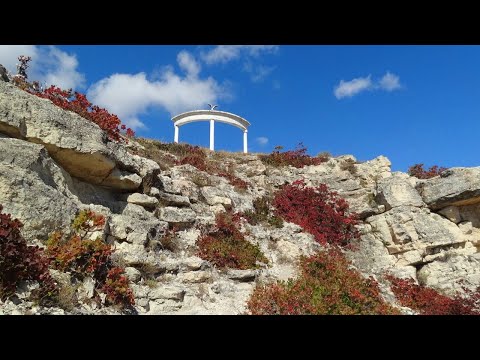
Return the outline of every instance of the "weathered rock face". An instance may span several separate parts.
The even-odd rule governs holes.
[[[136,158],[127,154],[125,149],[117,144],[107,141],[106,135],[96,124],[86,121],[78,115],[55,106],[48,100],[33,96],[8,83],[0,82],[0,132],[13,137],[44,145],[50,156],[70,174],[84,181],[127,190],[136,189],[140,184],[129,176],[134,174],[133,170],[139,170],[148,171],[149,166],[158,169],[158,165],[147,159]]]
[[[384,205],[386,210],[401,206],[413,206],[420,207],[424,205],[422,199],[418,193],[414,188],[415,180],[406,174],[397,173],[393,176],[385,178],[379,181],[377,185],[377,195],[375,200],[377,204]]]
[[[441,176],[426,180],[418,185],[418,189],[425,203],[434,210],[443,208],[451,205],[456,206],[472,205],[480,202],[480,166],[473,168],[453,168],[443,172]]]
[[[410,278],[446,293],[461,290],[460,281],[472,289],[480,285],[479,259],[480,239],[480,168],[454,168],[430,180],[419,180],[402,173],[391,173],[389,160],[382,156],[359,164],[351,155],[337,157],[317,166],[274,168],[264,165],[255,154],[214,154],[228,157],[233,173],[251,185],[247,190],[238,190],[224,178],[201,171],[190,165],[175,166],[162,171],[158,163],[127,152],[127,146],[108,141],[102,130],[77,115],[58,108],[49,102],[22,91],[10,84],[0,81],[0,202],[6,211],[24,223],[23,234],[28,241],[43,241],[55,230],[67,231],[78,210],[88,208],[105,215],[107,224],[102,237],[115,248],[115,261],[125,268],[136,299],[136,310],[141,314],[241,314],[247,312],[246,303],[256,284],[296,277],[300,256],[309,256],[322,247],[297,225],[285,223],[283,227],[244,224],[241,229],[248,241],[259,246],[270,263],[253,270],[218,269],[209,262],[199,258],[196,242],[203,226],[214,224],[216,214],[230,210],[237,212],[252,210],[254,199],[273,193],[281,186],[303,178],[309,187],[325,183],[347,200],[351,209],[359,215],[361,236],[357,250],[347,253],[355,267],[367,276],[391,273],[398,277]],[[0,314],[23,313],[80,314],[117,313],[113,308],[97,307],[92,301],[92,281],[86,280],[78,286],[78,297],[84,299],[81,306],[73,310],[39,308],[25,299],[33,285],[26,283],[18,295],[19,301],[0,303]],[[165,236],[173,227],[180,229],[170,243],[164,243]],[[51,272],[55,279],[64,283],[62,273]],[[386,298],[393,296],[386,285]]]
[[[9,82],[10,80],[8,76],[6,68],[2,65],[0,65],[0,81]]]
[[[15,139],[4,138],[0,140],[0,202],[4,207],[4,212],[13,214],[24,223],[23,234],[30,239],[38,237],[44,239],[52,232],[57,229],[68,229],[72,218],[78,208],[78,203],[74,200],[69,188],[71,181],[69,174],[64,171],[51,159],[43,146]]]

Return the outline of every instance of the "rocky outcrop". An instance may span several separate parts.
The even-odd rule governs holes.
[[[69,229],[72,216],[80,207],[69,188],[72,182],[69,174],[64,171],[51,159],[44,146],[10,138],[1,138],[0,143],[0,202],[4,207],[4,212],[12,214],[24,223],[23,233],[25,237],[32,239],[37,238],[46,239],[50,233],[58,229]]]
[[[459,206],[470,205],[480,203],[480,166],[473,168],[453,168],[443,172],[440,176],[430,179],[424,181],[418,185],[418,189],[425,203],[431,208],[435,210],[450,206]]]
[[[6,69],[3,65],[0,64],[0,81],[9,82],[10,80],[8,76],[8,73]]]
[[[188,165],[169,167],[130,153],[128,149],[142,146],[134,142],[128,146],[109,141],[101,129],[75,114],[58,108],[48,101],[29,94],[0,80],[0,201],[5,211],[24,222],[23,234],[28,241],[40,244],[55,230],[68,231],[72,219],[80,209],[89,208],[104,215],[107,223],[101,236],[115,248],[115,262],[124,267],[136,299],[136,311],[141,314],[241,314],[246,312],[246,303],[256,284],[292,278],[297,275],[299,258],[313,254],[322,247],[298,225],[286,223],[280,229],[266,224],[243,224],[241,230],[249,242],[258,245],[268,260],[268,265],[259,262],[257,269],[244,270],[218,269],[209,262],[198,257],[197,240],[206,226],[214,225],[216,214],[226,211],[242,212],[253,209],[253,200],[273,193],[281,186],[302,178],[310,187],[325,184],[345,198],[359,218],[361,236],[355,251],[347,252],[354,266],[367,276],[391,273],[398,277],[409,278],[449,294],[461,289],[461,283],[473,290],[480,282],[479,266],[480,230],[480,168],[453,168],[432,179],[420,180],[399,172],[391,173],[390,161],[383,156],[361,163],[350,155],[336,157],[316,166],[274,168],[263,164],[255,154],[208,154],[208,156],[225,157],[234,175],[249,183],[249,188],[239,190],[223,177],[212,175]],[[96,305],[92,300],[92,281],[86,280],[76,288],[83,305],[73,310],[41,308],[26,300],[34,285],[26,283],[15,301],[0,302],[0,313],[80,313],[84,314],[119,313],[115,309]],[[165,237],[174,227],[178,232],[165,243]],[[387,285],[383,284],[386,298],[392,297]],[[56,280],[63,281],[62,274],[54,273]]]
[[[47,149],[50,156],[67,172],[78,179],[95,184],[100,184],[122,190],[135,190],[140,184],[135,172],[143,174],[154,169],[160,169],[158,165],[149,160],[129,155],[120,145],[108,141],[106,135],[97,125],[82,118],[78,115],[55,106],[48,100],[33,96],[9,83],[0,82],[0,132],[16,138],[22,139],[43,145]]]

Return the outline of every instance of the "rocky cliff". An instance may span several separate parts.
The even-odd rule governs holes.
[[[127,145],[110,141],[99,127],[75,114],[58,108],[49,101],[29,94],[8,83],[0,81],[0,200],[3,210],[24,223],[22,234],[29,242],[42,246],[51,233],[59,229],[65,232],[80,209],[90,209],[105,216],[106,224],[101,234],[103,239],[114,246],[116,261],[125,267],[136,300],[135,309],[139,314],[242,314],[247,312],[246,303],[256,285],[295,277],[299,258],[313,253],[321,247],[311,235],[295,224],[285,223],[281,226],[242,224],[242,231],[249,242],[257,244],[268,260],[268,264],[253,270],[221,269],[198,257],[196,242],[202,227],[214,223],[216,214],[231,209],[236,212],[252,210],[255,199],[272,193],[281,186],[303,178],[309,187],[324,183],[344,197],[361,219],[359,249],[347,253],[356,268],[366,275],[378,276],[387,272],[402,278],[409,278],[448,294],[467,286],[473,290],[480,285],[480,168],[453,168],[432,179],[421,180],[399,172],[391,172],[389,160],[383,156],[361,163],[352,156],[340,156],[319,164],[301,168],[265,166],[255,154],[207,153],[208,158],[227,166],[235,177],[248,183],[248,189],[236,187],[224,176],[212,175],[191,165],[168,165],[161,160],[176,157],[163,150],[156,150],[161,156],[152,160],[135,154],[147,154],[154,141],[132,141]],[[0,314],[31,313],[118,313],[118,309],[87,301],[93,294],[92,283],[86,279],[77,289],[79,303],[74,309],[44,308],[28,300],[29,284],[19,289],[15,297],[0,303]],[[178,228],[173,246],[158,245],[172,227]],[[383,297],[395,302],[388,285],[383,285]],[[57,275],[56,280],[70,283],[70,279]]]

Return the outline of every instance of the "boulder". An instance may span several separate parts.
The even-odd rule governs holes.
[[[452,168],[445,171],[439,176],[422,181],[417,187],[425,203],[432,209],[437,210],[451,205],[456,206],[472,205],[480,202],[480,167],[474,167],[470,168]]]
[[[129,195],[127,199],[127,202],[133,204],[139,205],[145,208],[155,208],[158,203],[158,200],[154,197],[149,196],[144,194],[136,193],[132,193],[134,194]]]
[[[5,82],[9,82],[10,80],[8,76],[8,73],[6,69],[3,65],[0,64],[0,80]]]
[[[451,295],[458,291],[462,292],[462,285],[473,291],[480,286],[480,257],[478,253],[473,255],[469,255],[453,254],[445,256],[437,261],[432,262],[422,267],[417,275],[420,283],[429,287],[432,287],[444,293]]]
[[[47,239],[51,232],[60,230],[68,233],[71,222],[79,209],[79,205],[68,188],[71,181],[70,176],[57,165],[50,157],[44,146],[30,143],[17,139],[1,138],[0,143],[0,203],[4,207],[3,212],[12,214],[13,218],[17,218],[23,223],[22,234],[27,240],[40,239]]]
[[[411,206],[420,207],[425,205],[423,202],[421,197],[411,184],[408,175],[401,173],[396,173],[392,176],[379,180],[377,186],[377,195],[375,200],[377,204],[384,205],[387,211],[395,207],[406,205],[407,206]]]
[[[172,224],[180,224],[193,223],[196,219],[196,215],[194,211],[188,208],[165,207],[158,209],[157,215],[160,220],[165,221]]]
[[[215,205],[220,204],[225,206],[226,207],[231,207],[232,203],[231,199],[225,196],[225,192],[215,187],[210,186],[206,186],[201,188],[201,193],[208,205]]]

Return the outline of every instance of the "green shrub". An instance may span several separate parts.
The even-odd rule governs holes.
[[[228,213],[218,213],[216,217],[216,224],[214,228],[201,235],[197,241],[198,251],[198,256],[213,263],[217,266],[222,268],[226,267],[240,269],[252,269],[258,267],[258,262],[266,264],[269,262],[261,251],[258,245],[254,245],[247,241],[244,236],[238,229],[239,217]]]

